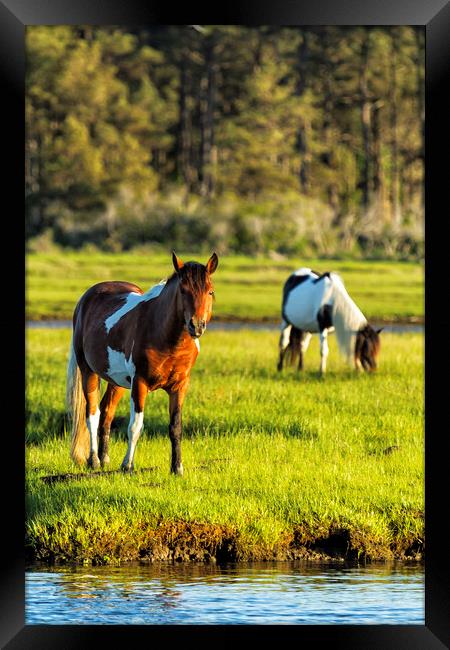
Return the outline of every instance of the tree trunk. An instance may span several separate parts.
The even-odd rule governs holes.
[[[392,221],[394,225],[400,225],[401,221],[400,188],[398,141],[397,97],[397,68],[398,46],[396,33],[393,31],[391,37],[391,66],[390,75],[391,79],[389,96],[390,106],[391,151],[391,186],[390,197]]]
[[[300,156],[300,160],[299,177],[301,190],[304,194],[308,194],[310,188],[309,177],[309,173],[311,161],[311,154],[309,150],[308,129],[308,125],[303,119],[297,133],[297,149]],[[307,84],[307,76],[309,53],[308,30],[302,30],[302,38],[298,52],[298,73],[296,90],[296,94],[299,98],[304,94]]]
[[[369,100],[368,87],[368,67],[369,45],[369,31],[366,29],[361,48],[361,67],[359,84],[360,88],[360,109],[364,154],[361,186],[363,195],[362,201],[364,209],[369,208],[370,198],[370,140],[371,118],[371,105]]]
[[[189,95],[189,73],[188,73],[186,60],[184,57],[181,63],[180,78],[179,109],[178,142],[177,145],[177,169],[179,177],[183,179],[188,194],[192,191],[194,182],[191,161],[191,152],[192,140],[191,136],[192,130],[192,122],[187,100]]]
[[[424,215],[425,205],[425,173],[424,171],[425,157],[425,88],[423,72],[424,56],[424,33],[423,28],[415,28],[415,32],[417,48],[416,68],[417,80],[417,87],[418,107],[420,123],[421,143],[421,149],[419,153],[419,158],[421,159],[423,172],[421,187],[421,206]]]
[[[26,147],[26,177],[25,190],[27,209],[26,236],[28,237],[40,234],[44,229],[43,183],[42,164],[42,145],[41,136],[38,132],[35,137],[29,138]]]
[[[214,47],[212,42],[209,38],[205,45],[205,71],[202,77],[200,91],[201,95],[200,104],[200,122],[201,144],[200,171],[200,193],[204,196],[210,197],[213,193],[214,189],[213,157],[214,139],[214,124],[215,84]]]
[[[380,222],[384,220],[383,207],[384,207],[383,194],[383,181],[381,159],[381,146],[380,123],[380,110],[383,103],[380,99],[372,104],[372,160],[373,164],[372,175],[372,186],[375,203],[376,204],[377,218]]]

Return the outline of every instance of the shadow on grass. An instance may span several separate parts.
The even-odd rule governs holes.
[[[215,421],[213,414],[210,419],[198,418],[191,416],[183,425],[183,439],[189,439],[206,436],[221,437],[246,434],[264,434],[272,435],[280,433],[288,437],[301,438],[307,440],[317,439],[318,433],[308,425],[300,421],[292,422],[286,424],[268,421],[253,422],[251,419],[234,423]],[[146,415],[144,421],[144,437],[151,438],[168,437],[169,418],[165,419]],[[117,440],[127,440],[128,417],[118,416],[115,420],[111,429],[111,435]]]
[[[301,383],[316,385],[321,384],[326,385],[327,381],[330,383],[333,382],[345,383],[350,382],[357,382],[361,377],[368,376],[367,373],[358,373],[354,370],[350,368],[339,369],[335,370],[331,369],[327,369],[326,373],[322,375],[319,370],[309,369],[299,371],[295,368],[289,367],[280,371],[263,368],[254,368],[250,377],[261,379],[268,379],[277,383],[294,384],[303,384]]]
[[[29,444],[38,444],[46,441],[50,439],[60,439],[65,437],[66,433],[69,429],[69,424],[66,413],[62,410],[45,408],[41,410],[33,410],[27,407],[25,411],[26,431],[26,442]]]
[[[237,419],[233,421],[221,419],[216,419],[213,412],[209,418],[191,416],[183,422],[183,439],[189,439],[206,436],[219,437],[260,434],[264,435],[276,435],[281,434],[287,437],[298,438],[310,441],[318,438],[318,432],[307,423],[297,419],[289,422],[280,422],[258,418],[257,421],[250,415],[244,419]],[[26,443],[39,445],[54,439],[60,440],[70,436],[70,425],[66,414],[63,410],[47,409],[42,412],[28,410],[26,415],[27,421],[27,430]],[[152,439],[161,438],[168,438],[169,416],[163,417],[157,415],[145,414],[143,437]],[[114,420],[111,427],[111,441],[127,441],[129,416],[117,415]]]

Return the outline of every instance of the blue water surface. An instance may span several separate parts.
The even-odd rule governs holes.
[[[370,624],[424,624],[424,565],[405,563],[379,564],[362,567],[327,564],[314,565],[296,562],[276,562],[217,566],[204,564],[190,565],[183,564],[137,565],[116,568],[106,567],[50,568],[34,567],[26,572],[26,624],[217,624],[310,624]]]

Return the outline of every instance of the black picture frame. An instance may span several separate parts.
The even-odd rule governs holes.
[[[228,642],[239,637],[244,642],[275,641],[287,633],[295,644],[311,641],[344,648],[430,650],[450,647],[450,598],[447,561],[448,539],[445,535],[446,504],[449,491],[448,379],[439,376],[440,368],[448,372],[448,292],[449,270],[448,157],[450,104],[447,95],[450,77],[450,3],[445,0],[333,0],[260,2],[247,0],[213,8],[189,3],[175,7],[151,1],[89,0],[0,0],[0,75],[4,116],[2,123],[4,136],[11,135],[10,145],[0,147],[3,165],[3,201],[5,220],[3,224],[4,279],[7,302],[0,318],[3,353],[8,355],[2,374],[5,418],[2,443],[4,451],[2,467],[4,512],[10,504],[10,511],[3,515],[3,558],[0,635],[1,646],[10,650],[29,648],[92,648],[111,641],[133,648],[139,640],[149,643],[172,637],[184,643]],[[384,626],[176,626],[24,626],[24,487],[25,483],[23,430],[25,418],[22,397],[25,393],[23,321],[25,296],[24,225],[22,214],[24,179],[24,120],[25,26],[42,24],[174,24],[174,16],[178,24],[193,23],[219,24],[338,25],[424,25],[426,32],[426,94],[425,343],[425,470],[426,492],[425,625]]]

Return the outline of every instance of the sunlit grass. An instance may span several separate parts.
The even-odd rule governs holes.
[[[417,334],[384,334],[380,369],[375,375],[355,374],[338,355],[333,335],[330,339],[329,373],[323,379],[318,376],[319,355],[315,336],[305,358],[305,372],[299,376],[292,367],[280,374],[276,372],[277,334],[268,331],[208,332],[202,339],[202,350],[191,376],[191,385],[183,412],[184,430],[182,450],[185,473],[183,479],[169,475],[168,400],[163,390],[149,395],[146,405],[144,431],[136,451],[136,467],[154,469],[129,476],[114,474],[46,485],[41,479],[43,475],[83,471],[73,465],[69,456],[69,440],[64,428],[65,367],[70,338],[69,330],[27,331],[27,531],[29,543],[43,556],[102,561],[134,556],[127,544],[136,550],[148,548],[149,532],[168,522],[183,522],[226,527],[237,535],[240,555],[244,557],[262,548],[271,549],[295,529],[309,541],[325,535],[339,527],[352,532],[354,543],[370,556],[377,547],[382,554],[423,540],[423,338]],[[118,424],[111,443],[111,469],[117,469],[125,453],[129,393],[116,412]]]
[[[219,267],[214,277],[216,292],[214,315],[218,318],[279,319],[282,287],[289,274],[301,266],[309,266],[318,271],[334,270],[341,273],[349,293],[368,318],[376,320],[385,319],[393,320],[417,318],[423,318],[424,309],[423,284],[423,267],[420,263],[404,262],[322,260],[294,258],[290,260],[276,261],[265,258],[252,259],[244,256],[220,256]],[[125,280],[136,284],[145,290],[172,273],[171,255],[135,253],[110,254],[104,253],[68,252],[62,253],[27,254],[27,318],[32,319],[70,319],[76,302],[85,290],[97,282],[108,280]],[[180,256],[186,260],[193,259],[205,263],[208,256],[180,251]]]

